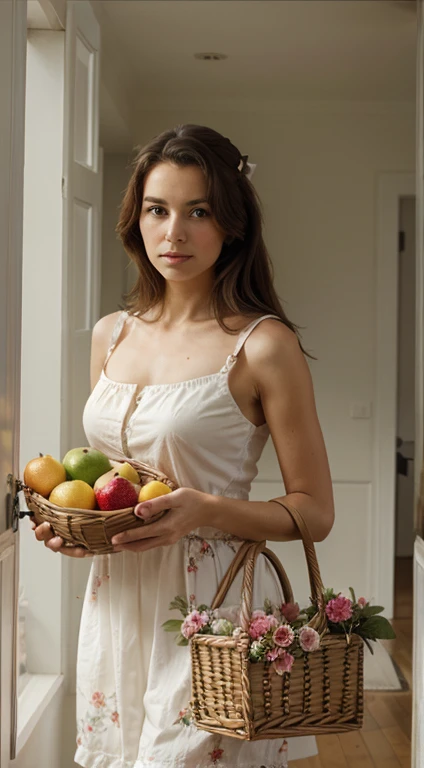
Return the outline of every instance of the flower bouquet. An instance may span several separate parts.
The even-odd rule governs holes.
[[[301,610],[298,603],[291,602],[274,605],[269,599],[265,600],[263,609],[253,611],[248,628],[249,641],[248,658],[252,663],[261,662],[271,664],[278,675],[291,671],[295,659],[319,649],[322,636],[327,633],[344,634],[349,644],[352,633],[358,634],[364,641],[372,654],[373,650],[370,641],[395,638],[394,630],[386,618],[378,615],[385,609],[381,606],[374,606],[363,597],[356,598],[353,588],[349,588],[351,600],[330,588],[326,588],[323,593],[327,627],[321,634],[307,624],[317,612],[317,605],[311,600],[311,605]],[[178,633],[176,639],[177,645],[188,645],[191,638],[196,634],[222,636],[237,636],[241,631],[239,621],[239,611],[237,607],[218,609],[213,610],[205,604],[197,606],[187,601],[185,597],[179,596],[170,603],[169,610],[179,610],[184,618],[167,620],[163,625],[165,631]]]

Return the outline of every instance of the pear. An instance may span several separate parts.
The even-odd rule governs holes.
[[[125,462],[115,466],[118,471],[120,476],[123,477],[131,482],[136,485],[140,484],[139,476],[137,472],[132,465],[127,462]]]

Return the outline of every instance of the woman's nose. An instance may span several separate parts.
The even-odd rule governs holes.
[[[173,243],[179,241],[185,241],[185,231],[183,223],[180,218],[174,217],[169,219],[167,233],[166,238],[169,242]]]

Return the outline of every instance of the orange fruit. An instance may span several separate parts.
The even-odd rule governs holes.
[[[53,489],[58,485],[66,480],[66,471],[63,465],[49,454],[42,455],[29,461],[24,470],[24,482],[32,489],[44,497],[47,498]]]
[[[138,502],[143,502],[172,492],[168,485],[160,481],[154,481],[149,482],[141,488],[138,499]]]
[[[73,509],[80,508],[90,510],[95,509],[96,505],[96,497],[93,489],[86,481],[76,480],[63,482],[54,488],[50,494],[49,501],[58,506]]]

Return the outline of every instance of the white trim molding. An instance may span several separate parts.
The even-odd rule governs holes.
[[[371,579],[373,586],[371,591],[385,607],[387,617],[393,617],[394,597],[395,497],[396,469],[397,376],[398,318],[398,242],[400,197],[415,196],[415,175],[411,173],[385,173],[378,176],[377,202],[376,294],[376,326],[375,346],[376,350],[373,439],[373,507],[371,539],[371,550],[373,554]]]

